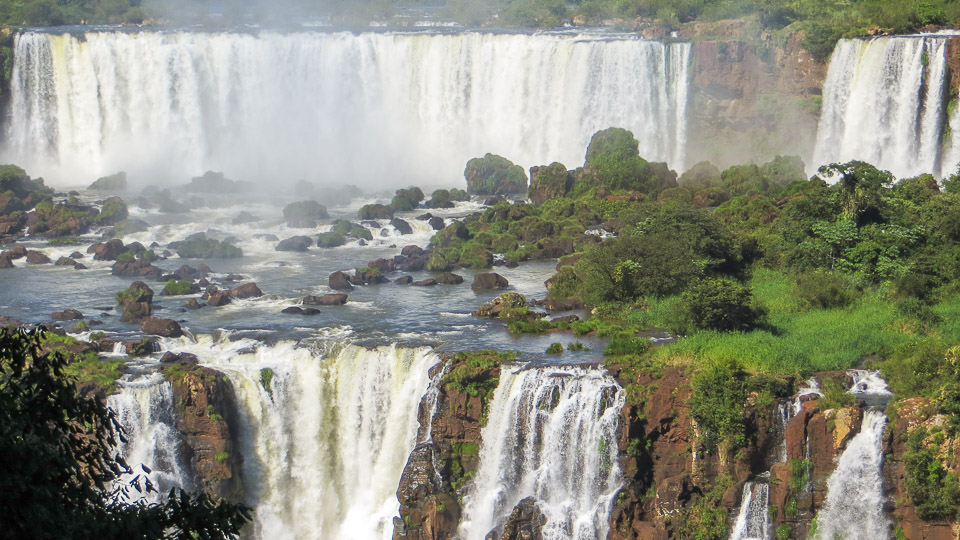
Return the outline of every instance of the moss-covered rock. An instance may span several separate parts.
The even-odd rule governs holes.
[[[129,214],[126,203],[120,197],[112,197],[104,201],[100,212],[96,217],[94,221],[99,225],[112,225],[127,219]]]
[[[432,193],[431,198],[427,203],[426,206],[432,209],[450,208],[454,207],[450,191],[445,189],[437,189]]]
[[[115,174],[99,178],[86,189],[101,191],[124,191],[128,188],[127,176],[125,172],[122,171]]]
[[[395,195],[392,200],[390,206],[394,210],[400,212],[410,211],[416,208],[424,199],[424,194],[420,188],[416,187],[397,190]]]
[[[199,286],[191,281],[187,280],[168,280],[166,283],[162,294],[172,296],[195,294],[199,293],[201,290]]]
[[[330,248],[342,246],[346,243],[346,238],[344,235],[337,232],[327,232],[325,233],[320,233],[317,238],[317,247]]]
[[[472,194],[489,195],[525,194],[527,190],[527,178],[523,168],[501,156],[488,153],[484,157],[471,159],[467,164],[464,173],[467,184],[467,191]]]
[[[242,250],[229,242],[206,238],[196,238],[182,241],[177,248],[178,255],[182,258],[201,258],[205,259],[216,258],[238,258],[243,256]]]
[[[359,219],[363,220],[386,219],[392,219],[394,216],[394,210],[389,206],[381,204],[368,204],[363,206],[362,206],[358,212]]]
[[[548,166],[532,167],[530,171],[531,180],[528,195],[534,204],[541,205],[548,200],[562,198],[569,192],[573,185],[573,176],[563,164],[556,162]]]
[[[327,219],[329,216],[326,207],[316,201],[310,200],[305,201],[301,201],[288,204],[283,210],[283,218],[289,222],[299,222],[307,220]]]

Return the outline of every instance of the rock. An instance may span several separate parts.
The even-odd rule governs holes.
[[[162,269],[152,265],[148,260],[142,259],[138,259],[131,262],[125,262],[117,261],[112,267],[112,275],[123,277],[144,278],[156,281],[160,279],[162,275]]]
[[[292,251],[303,252],[307,251],[309,247],[313,246],[313,240],[306,236],[293,236],[295,237],[288,238],[280,242],[275,248],[276,251]]]
[[[509,286],[508,280],[499,274],[490,272],[491,273],[481,273],[475,275],[471,288],[475,293],[482,293],[491,291],[504,289]]]
[[[16,266],[12,262],[11,258],[7,252],[2,252],[4,253],[0,253],[0,269],[6,269],[13,268]]]
[[[570,323],[579,321],[580,317],[576,315],[568,315],[554,318],[549,322],[556,323]]]
[[[240,479],[242,460],[231,425],[236,425],[232,412],[236,410],[236,402],[231,384],[225,374],[208,368],[190,364],[166,364],[161,370],[173,388],[173,402],[177,404],[176,426],[190,450],[191,468],[197,472],[199,488],[216,500],[222,498],[236,502],[242,499],[243,488]]]
[[[416,245],[407,245],[401,249],[401,255],[405,257],[414,257],[423,255],[425,253],[423,249]]]
[[[26,255],[26,259],[28,264],[50,264],[51,262],[50,258],[40,252],[33,250],[29,250]]]
[[[16,260],[27,256],[27,250],[25,246],[19,245],[5,252],[10,258],[10,260]]]
[[[210,286],[201,298],[207,302],[209,306],[218,307],[229,304],[231,301],[231,297],[229,291],[221,291],[215,286]]]
[[[382,273],[387,273],[396,271],[396,263],[391,259],[384,259],[382,258],[367,262],[367,266],[378,270]]]
[[[94,256],[94,260],[101,261],[113,261],[117,260],[117,257],[126,250],[121,239],[114,239],[104,243],[99,243],[91,245],[87,250],[87,254],[92,253]]]
[[[521,500],[514,508],[511,514],[503,525],[502,532],[499,536],[492,531],[486,536],[487,540],[538,540],[544,537],[542,530],[547,521],[537,505],[534,497],[528,497]]]
[[[382,228],[382,226],[379,222],[370,220],[365,220],[360,223],[365,227],[371,228],[378,229]]]
[[[75,260],[68,257],[61,257],[53,264],[56,266],[70,266],[74,267],[78,264]]]
[[[320,296],[307,296],[303,298],[302,303],[303,304],[330,306],[343,305],[347,302],[348,296],[347,294],[336,294],[327,294]]]
[[[526,298],[521,294],[513,292],[509,292],[500,295],[490,302],[482,306],[472,313],[476,316],[497,317],[504,309],[518,308],[526,306]]]
[[[368,285],[372,285],[381,283],[385,283],[389,281],[378,269],[372,268],[363,268],[357,270],[355,274],[351,279],[351,282],[358,284]]]
[[[123,191],[127,189],[127,176],[125,172],[122,171],[112,175],[99,178],[86,188],[89,190],[116,191]]]
[[[152,305],[147,302],[127,302],[121,308],[121,322],[138,322],[151,315],[152,311]]]
[[[388,220],[394,218],[394,213],[393,209],[386,205],[380,204],[368,204],[361,207],[358,212],[358,218],[362,220],[372,220],[381,219]]]
[[[439,217],[433,217],[429,219],[428,223],[436,232],[445,228],[445,223],[443,219]]]
[[[67,309],[60,312],[54,312],[51,316],[52,320],[57,321],[79,320],[84,318],[83,314],[80,311],[72,309]]]
[[[329,288],[336,290],[353,290],[353,287],[350,282],[350,276],[344,272],[338,271],[329,275]]]
[[[281,311],[285,314],[306,315],[316,315],[320,313],[320,310],[313,308],[302,308],[295,306],[291,306]]]
[[[218,193],[240,193],[248,191],[252,189],[253,185],[248,182],[236,181],[226,178],[222,172],[208,171],[201,176],[191,178],[190,183],[183,187],[187,192],[215,194]]]
[[[203,307],[199,302],[197,299],[190,299],[184,304],[184,308],[190,310],[194,310],[199,309]]]
[[[199,359],[196,355],[189,353],[175,353],[168,351],[162,355],[160,360],[161,364],[188,364],[195,365],[199,363]]]
[[[110,197],[103,202],[102,207],[99,214],[95,217],[94,221],[99,225],[114,225],[128,218],[129,212],[126,204],[120,197]]]
[[[89,268],[88,267],[81,263],[77,263],[74,265],[74,269],[77,270],[86,270]]]
[[[73,251],[75,252],[71,253],[69,257],[72,259],[83,259],[84,255],[78,251]]]
[[[393,218],[390,223],[401,235],[405,235],[412,234],[413,231],[411,225],[406,221],[400,218]]]
[[[434,276],[437,282],[438,283],[448,285],[455,285],[462,284],[464,280],[462,276],[448,272],[442,272]]]
[[[146,222],[142,220],[128,217],[128,218],[120,221],[114,224],[113,233],[115,237],[120,237],[148,230],[150,225]]]
[[[436,279],[429,278],[422,280],[412,282],[411,285],[416,286],[434,286],[438,284]]]
[[[412,256],[398,265],[398,269],[405,272],[417,272],[424,269],[429,261],[429,256],[425,254],[419,254],[421,255]]]
[[[279,241],[279,237],[273,234],[256,234],[252,236],[255,239],[271,242],[275,242]]]
[[[548,166],[532,167],[530,171],[531,180],[529,190],[529,196],[534,204],[541,205],[548,200],[564,197],[572,187],[574,182],[573,174],[569,172],[563,164],[556,162]]]
[[[315,201],[311,200],[289,203],[283,210],[283,218],[289,222],[306,221],[322,219],[327,219],[329,216],[326,207]]]
[[[146,317],[141,324],[141,330],[148,334],[171,338],[181,337],[183,332],[179,324],[175,320],[153,317]]]
[[[470,194],[487,195],[525,194],[527,190],[527,177],[523,168],[498,155],[487,153],[484,157],[471,159],[467,164],[464,174],[467,184],[467,190]]]
[[[395,283],[401,285],[409,285],[413,283],[413,279],[412,276],[407,275],[399,277],[395,281]]]
[[[241,211],[232,221],[232,225],[236,225],[250,223],[260,221],[261,218],[249,212],[245,211]]]

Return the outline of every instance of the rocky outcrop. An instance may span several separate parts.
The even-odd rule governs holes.
[[[487,539],[508,540],[538,540],[542,538],[542,529],[547,520],[538,507],[533,497],[527,497],[519,502],[515,507],[503,527],[501,534],[497,535],[495,531],[487,535]]]
[[[161,369],[166,379],[172,384],[177,411],[177,427],[184,437],[188,447],[192,450],[191,461],[197,474],[200,487],[214,498],[223,498],[238,502],[242,496],[241,469],[241,457],[231,428],[236,400],[231,386],[226,376],[218,371],[188,363],[165,364]]]
[[[171,319],[152,317],[146,317],[141,324],[141,330],[147,334],[171,338],[181,337],[183,333],[182,329],[178,323]]]
[[[548,166],[535,166],[530,169],[530,176],[531,180],[528,195],[534,204],[541,205],[548,200],[564,197],[574,184],[574,177],[563,164],[556,162]]]
[[[332,294],[328,294],[320,296],[308,296],[304,297],[301,303],[305,305],[313,305],[332,306],[343,305],[347,302],[348,296],[347,294],[339,294],[336,293]]]
[[[306,236],[293,236],[295,237],[288,238],[280,242],[275,248],[276,251],[289,251],[304,252],[308,250],[314,243],[312,239]]]
[[[342,271],[333,272],[329,277],[328,284],[331,289],[338,290],[353,290],[349,274]]]
[[[509,286],[508,280],[499,274],[490,272],[491,273],[479,273],[475,275],[471,288],[474,292],[479,294],[481,293],[504,289]]]

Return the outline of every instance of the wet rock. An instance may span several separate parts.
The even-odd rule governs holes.
[[[181,337],[183,333],[182,329],[179,324],[175,320],[153,317],[146,317],[141,324],[141,330],[148,334],[171,338]]]
[[[51,264],[51,259],[42,253],[37,251],[29,250],[26,255],[26,259],[28,264]]]
[[[302,223],[329,218],[327,208],[316,201],[310,200],[305,201],[301,201],[288,204],[283,210],[283,218],[290,223]]]
[[[401,285],[409,285],[413,283],[413,279],[412,276],[407,275],[399,277],[395,281],[395,283]]]
[[[221,291],[215,286],[211,285],[201,297],[204,300],[212,307],[219,307],[231,303],[231,297],[229,291]]]
[[[429,260],[429,256],[425,254],[420,254],[411,256],[398,265],[398,269],[405,272],[415,272],[422,271],[426,266]]]
[[[373,261],[369,261],[367,264],[368,267],[376,269],[383,273],[387,273],[396,271],[396,263],[391,259],[385,259],[381,258]]]
[[[261,218],[249,212],[245,211],[241,211],[232,221],[232,225],[236,225],[250,223],[260,221]]]
[[[434,286],[438,284],[437,280],[432,278],[421,280],[412,282],[411,285],[416,286]]]
[[[493,317],[498,317],[500,313],[507,309],[518,308],[526,306],[526,298],[521,294],[513,292],[508,292],[498,296],[490,302],[482,306],[472,313],[476,316]]]
[[[509,286],[508,280],[499,274],[490,272],[491,273],[482,273],[474,275],[474,280],[470,288],[477,294],[491,291],[504,289]]]
[[[94,260],[103,261],[113,261],[117,260],[117,257],[126,250],[126,249],[121,239],[114,239],[104,243],[99,243],[91,245],[87,250],[87,254],[94,254]]]
[[[428,223],[435,231],[439,231],[445,228],[445,223],[443,218],[437,217],[433,217],[429,219]]]
[[[51,316],[52,320],[57,321],[79,320],[84,318],[83,314],[80,311],[72,309],[68,309],[58,312],[54,312]]]
[[[295,306],[291,306],[281,311],[285,314],[302,315],[316,315],[320,313],[320,310],[313,308],[302,308]]]
[[[112,267],[112,275],[123,277],[139,277],[157,281],[162,277],[162,270],[144,259],[138,259],[134,261],[128,262],[117,261]]]
[[[350,277],[346,272],[338,271],[329,275],[329,288],[336,290],[353,290],[354,288],[350,282]]]
[[[378,229],[382,228],[382,226],[379,222],[370,220],[365,220],[360,223],[365,227],[371,228]]]
[[[184,308],[190,310],[194,310],[202,308],[204,306],[196,299],[190,299],[184,304]]]
[[[271,242],[275,242],[279,241],[279,237],[273,234],[254,234],[253,238],[260,240]]]
[[[121,322],[137,322],[151,315],[152,311],[152,305],[147,302],[126,302],[121,309]]]
[[[570,323],[579,321],[580,317],[576,315],[568,315],[554,318],[549,322],[558,323]]]
[[[88,267],[81,263],[77,263],[74,265],[74,269],[77,270],[86,270],[89,268]]]
[[[527,497],[518,503],[503,526],[502,531],[498,536],[493,530],[486,536],[486,540],[538,540],[544,537],[542,530],[547,521],[537,505],[534,497]]]
[[[27,256],[27,250],[25,246],[19,245],[3,253],[8,255],[11,260],[16,260]]]
[[[372,220],[381,219],[388,220],[393,218],[394,214],[393,209],[388,206],[381,204],[367,204],[360,208],[358,212],[358,218],[362,220]]]
[[[372,268],[363,268],[357,270],[354,276],[351,278],[351,282],[356,284],[371,285],[385,283],[389,281],[379,270]]]
[[[168,351],[162,355],[160,360],[161,364],[190,364],[195,365],[199,363],[199,359],[196,355],[188,353],[175,353]]]
[[[464,280],[462,276],[449,272],[442,272],[434,276],[437,282],[441,284],[450,285],[455,285],[462,284]]]
[[[416,245],[406,245],[401,250],[401,255],[405,257],[415,257],[423,255],[425,253],[423,249]]]
[[[75,260],[68,257],[61,257],[54,263],[56,267],[57,266],[70,266],[74,267],[78,264]]]
[[[411,225],[406,221],[400,218],[393,218],[390,223],[401,235],[405,235],[412,234],[413,231]]]
[[[320,296],[307,296],[302,299],[302,304],[307,305],[315,305],[330,306],[343,305],[347,302],[348,296],[347,294],[339,294],[336,293],[332,294],[327,294]]]
[[[9,256],[7,252],[2,252],[4,253],[0,253],[0,269],[6,269],[15,267],[10,256]]]
[[[116,191],[123,191],[127,189],[127,176],[125,172],[122,171],[112,175],[99,178],[86,188],[89,190]]]
[[[293,236],[295,237],[288,238],[280,242],[275,248],[276,251],[289,251],[304,252],[308,250],[308,248],[314,245],[313,241],[310,237],[304,236]]]

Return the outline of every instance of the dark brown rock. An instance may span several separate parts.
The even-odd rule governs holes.
[[[111,273],[116,276],[123,277],[138,277],[156,281],[160,280],[163,273],[161,269],[152,265],[147,259],[139,259],[129,262],[123,262],[119,261],[113,264]]]
[[[416,245],[408,245],[403,247],[401,251],[401,255],[405,257],[413,257],[422,255],[425,253],[423,249]]]
[[[429,278],[424,280],[414,281],[410,284],[414,286],[434,286],[438,283],[436,279]]]
[[[28,264],[50,264],[51,262],[50,258],[40,252],[33,250],[29,250],[26,255],[26,259]]]
[[[445,223],[443,218],[438,217],[433,217],[429,219],[428,223],[435,231],[439,231],[445,229]]]
[[[448,285],[455,285],[462,284],[464,280],[462,276],[448,272],[442,272],[434,276],[437,282],[438,283]]]
[[[327,294],[320,296],[308,296],[303,298],[302,304],[307,305],[315,305],[330,306],[343,305],[347,302],[348,296],[347,294],[339,294],[336,293],[332,294]]]
[[[69,266],[74,267],[78,264],[75,260],[68,257],[61,257],[54,263],[56,267],[57,266]]]
[[[244,299],[248,298],[261,297],[263,294],[255,282],[251,282],[234,288],[229,291],[230,296],[237,299]]]
[[[480,273],[475,275],[471,288],[476,294],[492,291],[506,289],[509,285],[508,280],[499,274],[490,272],[491,273]]]
[[[413,279],[412,276],[407,275],[399,277],[395,281],[395,283],[401,285],[409,285],[413,283]]]
[[[314,245],[313,241],[310,237],[304,236],[293,236],[295,237],[288,238],[280,242],[275,248],[276,251],[287,251],[306,252],[308,248]]]
[[[493,317],[498,317],[503,310],[513,308],[518,308],[526,306],[526,300],[524,296],[518,293],[512,292],[508,292],[498,296],[490,302],[482,306],[472,313],[476,316]]]
[[[543,536],[542,530],[546,522],[546,518],[537,506],[534,497],[527,497],[519,502],[514,508],[504,525],[501,534],[497,535],[492,531],[487,536],[487,540],[540,540]]]
[[[147,334],[156,335],[163,337],[174,338],[182,336],[183,332],[179,324],[175,320],[153,317],[146,317],[141,324],[141,330]]]
[[[54,312],[51,316],[52,320],[57,321],[79,320],[84,318],[83,314],[80,311],[72,309],[68,309],[58,312]]]
[[[94,260],[103,261],[113,261],[117,260],[117,257],[126,250],[126,249],[121,239],[113,239],[105,243],[99,243],[92,245],[87,249],[87,254],[92,253],[94,256]]]
[[[400,218],[395,217],[391,220],[390,224],[402,235],[412,234],[413,231],[411,225],[406,221]]]
[[[183,364],[191,364],[195,365],[199,363],[199,359],[196,355],[188,353],[175,353],[168,351],[163,354],[160,360],[161,364],[174,364],[178,363]]]
[[[329,288],[336,290],[353,290],[353,287],[350,282],[350,277],[346,272],[338,271],[329,275]]]
[[[396,271],[396,263],[391,259],[387,259],[381,258],[373,261],[368,262],[367,265],[368,267],[376,269],[383,273],[387,273]]]

